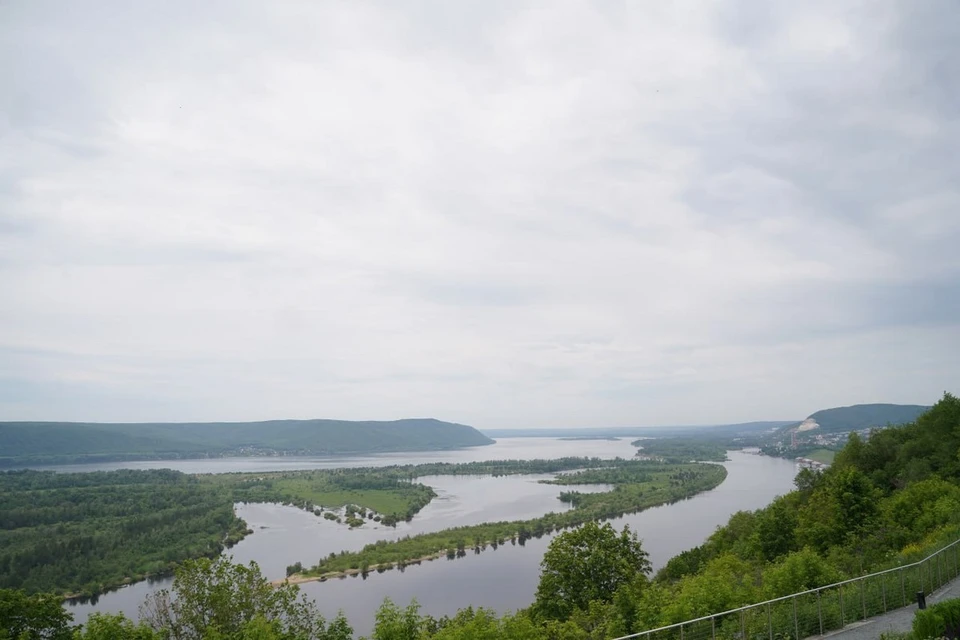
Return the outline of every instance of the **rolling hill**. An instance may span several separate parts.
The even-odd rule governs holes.
[[[820,410],[810,415],[807,419],[818,423],[821,433],[838,433],[912,422],[921,414],[931,408],[929,406],[885,404],[864,404]]]
[[[431,419],[408,419],[392,421],[278,420],[254,422],[181,423],[83,423],[61,422],[0,422],[0,467],[130,460],[191,458],[236,455],[330,455],[448,449],[491,444],[492,440],[470,426]]]

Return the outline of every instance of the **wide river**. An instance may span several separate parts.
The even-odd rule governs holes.
[[[283,578],[287,565],[301,560],[306,566],[331,552],[358,549],[374,541],[488,521],[524,519],[567,508],[556,497],[565,488],[536,482],[545,476],[475,477],[430,476],[419,480],[435,488],[439,495],[409,523],[399,523],[395,529],[372,524],[353,530],[291,507],[257,504],[237,505],[237,512],[255,532],[225,553],[240,563],[255,560],[268,578]],[[329,618],[342,609],[359,635],[370,633],[375,610],[387,597],[404,606],[415,598],[424,612],[440,616],[470,605],[488,607],[504,613],[531,604],[539,577],[539,563],[553,535],[518,545],[506,545],[452,561],[442,559],[384,573],[303,584],[301,588]],[[676,503],[650,509],[610,521],[618,528],[626,524],[639,534],[656,570],[674,555],[700,544],[735,511],[760,508],[791,489],[796,470],[794,462],[742,452],[729,452],[728,478],[716,489]],[[120,463],[56,467],[61,471],[86,471],[121,468],[166,468],[205,473],[284,470],[509,459],[557,458],[566,456],[629,457],[636,452],[629,440],[564,440],[552,438],[502,438],[493,445],[454,451],[401,453],[345,458],[279,457]],[[134,618],[147,593],[170,584],[170,579],[140,583],[101,596],[95,602],[66,605],[79,624],[93,611],[122,612]],[[604,487],[578,487],[577,490],[600,490]]]

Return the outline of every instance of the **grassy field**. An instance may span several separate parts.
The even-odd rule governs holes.
[[[422,484],[405,481],[384,474],[359,472],[335,473],[328,470],[318,470],[265,474],[231,474],[200,476],[201,481],[227,488],[235,500],[241,502],[276,502],[290,504],[312,511],[323,509],[335,509],[349,505],[354,505],[384,516],[387,523],[410,518],[430,502],[436,494],[431,488]]]
[[[812,451],[804,456],[812,460],[826,464],[830,464],[833,462],[836,452],[832,450],[824,449],[819,449]]]

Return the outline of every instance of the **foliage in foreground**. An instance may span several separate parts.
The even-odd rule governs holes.
[[[915,615],[913,623],[913,637],[917,640],[926,640],[940,638],[955,638],[960,636],[960,599],[950,599],[935,604],[924,610],[918,610]]]

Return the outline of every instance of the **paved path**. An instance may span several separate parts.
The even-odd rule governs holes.
[[[826,634],[822,637],[837,640],[874,640],[879,638],[881,634],[892,632],[905,632],[911,630],[914,616],[917,608],[916,603],[864,621],[851,624],[839,630]],[[956,598],[960,597],[960,576],[926,597],[928,606],[945,599]]]

